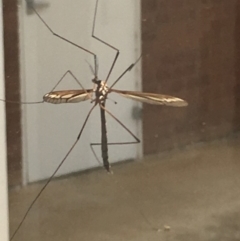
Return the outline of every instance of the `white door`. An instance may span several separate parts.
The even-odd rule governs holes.
[[[86,61],[93,65],[93,59],[91,55],[72,45],[52,35],[46,26],[40,20],[35,13],[28,8],[24,0],[22,0],[19,17],[20,21],[21,51],[22,101],[35,101],[42,100],[42,96],[50,91],[67,70],[71,70],[86,89],[92,87],[91,79],[93,75]],[[46,103],[37,105],[23,105],[24,165],[24,171],[25,183],[47,178],[51,175],[68,151],[76,139],[81,127],[92,104],[88,101],[82,103],[55,105]],[[34,5],[41,16],[53,31],[75,43],[97,54],[99,62],[99,79],[105,79],[116,53],[113,49],[91,38],[92,27],[95,4],[95,0],[51,0],[39,1],[35,0]],[[109,85],[132,63],[140,56],[140,1],[132,0],[99,0],[99,4],[95,30],[95,35],[119,49],[120,55],[109,81]],[[100,110],[96,107],[84,130],[79,142],[57,174],[60,175],[75,172],[97,166],[99,165],[91,151],[89,144],[93,142],[99,142],[101,133],[100,124]],[[129,100],[125,100],[114,95],[108,96],[119,103],[115,105],[110,99],[107,104],[107,108],[129,128],[134,133],[141,137],[141,124],[132,118],[132,109],[137,104]],[[109,159],[111,163],[132,158],[138,158],[141,153],[141,144],[124,146],[109,146]],[[108,142],[129,141],[134,140],[124,129],[109,116],[107,116]],[[125,76],[115,88],[134,90],[141,88],[140,64]],[[69,74],[57,89],[76,89],[80,88]],[[100,148],[96,146],[96,152],[101,161],[101,155]]]

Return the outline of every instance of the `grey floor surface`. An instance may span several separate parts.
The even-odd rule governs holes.
[[[91,172],[53,181],[36,204],[14,240],[19,241],[74,241],[78,240],[85,241],[118,241],[122,240],[137,241],[159,240],[168,241],[240,241],[240,138],[218,141],[208,144],[200,144],[181,150],[169,152],[147,159],[143,162],[134,162],[113,166],[114,175],[107,175],[104,170],[96,170]],[[12,232],[32,200],[43,184],[41,183],[28,186],[27,188],[10,191],[10,226]]]

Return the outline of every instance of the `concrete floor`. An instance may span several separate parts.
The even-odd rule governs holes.
[[[164,241],[240,241],[240,138],[230,139],[206,144],[200,144],[181,150],[164,153],[158,156],[149,158],[143,162],[126,163],[113,167],[114,175],[107,175],[104,170],[97,170],[83,174],[53,181],[36,204],[14,240],[19,241],[74,241],[78,240],[85,241],[118,241],[122,240],[137,241],[159,240]],[[10,191],[10,202],[11,232],[14,230],[21,217],[40,188],[43,184],[35,184],[23,189]]]

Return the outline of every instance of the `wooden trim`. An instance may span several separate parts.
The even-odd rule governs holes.
[[[5,74],[6,100],[20,101],[20,79],[19,50],[19,36],[18,11],[17,0],[3,0],[3,10],[4,32],[5,70]],[[8,168],[8,176],[9,186],[21,185],[22,181],[22,147],[21,112],[21,106],[18,104],[12,104],[8,103],[10,104],[6,104],[6,112],[7,134],[7,146]]]

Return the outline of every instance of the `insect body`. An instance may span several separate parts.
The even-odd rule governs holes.
[[[121,95],[124,97],[143,102],[151,104],[160,105],[165,105],[179,107],[186,106],[187,102],[179,98],[170,96],[150,93],[146,93],[134,91],[126,91],[113,89],[108,87],[106,81],[98,80],[96,76],[92,81],[94,85],[93,89],[81,90],[71,90],[55,91],[45,94],[43,98],[45,102],[56,104],[67,103],[75,103],[80,102],[91,99],[94,104],[93,109],[97,105],[99,105],[101,113],[101,120],[102,140],[101,144],[102,152],[103,163],[106,170],[110,173],[110,167],[108,159],[108,149],[106,125],[105,112],[106,111],[105,104],[108,93],[113,92]],[[134,135],[122,124],[123,127],[136,139],[136,143],[141,141]],[[93,93],[95,93],[95,99],[93,99]]]

